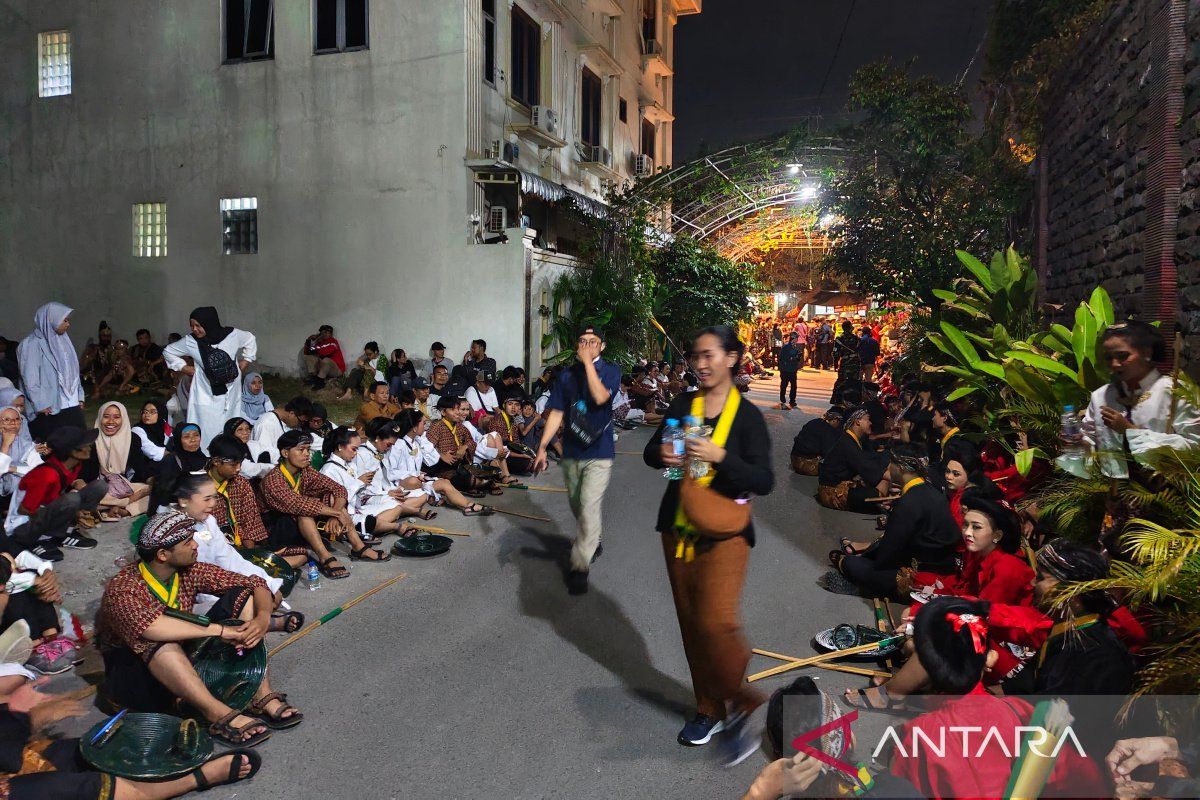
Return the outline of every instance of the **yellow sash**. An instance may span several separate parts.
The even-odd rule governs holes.
[[[695,542],[699,537],[683,510],[681,499],[675,515],[674,526],[677,535],[676,558],[682,558],[687,562],[693,561],[695,554]],[[728,395],[715,427],[711,440],[717,447],[725,447],[735,417],[741,400],[741,394],[735,387],[731,387]],[[691,404],[691,416],[701,420],[705,419],[704,410],[704,392],[697,392]],[[712,467],[703,477],[695,479],[698,484],[705,487],[712,485],[716,472]]]
[[[145,562],[139,562],[138,567],[143,580],[152,594],[165,605],[171,608],[180,609],[178,598],[180,582],[178,573],[173,574],[170,585],[164,585],[150,569],[146,566]]]
[[[445,424],[452,434],[456,447],[461,446],[458,434],[454,426],[451,425],[444,417],[441,421]]]
[[[927,482],[921,478],[913,478],[902,487],[901,496],[907,493],[907,491],[916,486]]]
[[[942,438],[940,444],[941,447],[944,448],[946,444],[951,438],[959,433],[959,427],[952,427]]]
[[[1091,614],[1060,622],[1053,626],[1039,653],[1037,665],[1040,670],[1046,657],[1051,641],[1073,630],[1081,630],[1096,624],[1099,620],[1099,614]]]
[[[285,464],[281,463],[279,468],[288,483],[297,495],[301,495],[300,484],[300,476],[293,477],[291,473],[288,470]]]
[[[238,525],[236,517],[228,491],[228,481],[224,481],[216,483],[216,490],[223,499],[226,507],[232,530],[232,544],[236,547],[241,547],[241,539],[238,530]]]
[[[511,422],[508,415],[501,409],[499,413],[506,427],[509,441],[514,440]]]

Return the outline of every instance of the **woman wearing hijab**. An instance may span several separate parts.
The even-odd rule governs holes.
[[[29,433],[27,422],[18,407],[0,400],[0,497],[11,496],[15,493],[20,479],[42,460]]]
[[[18,350],[19,367],[26,400],[26,415],[30,422],[30,432],[38,441],[44,441],[51,431],[67,425],[86,428],[82,408],[85,397],[81,381],[78,355],[67,334],[73,309],[55,301],[40,307],[34,315],[35,328],[21,343]]]
[[[139,440],[134,437],[126,408],[120,402],[110,401],[100,406],[94,426],[100,431],[89,460],[82,465],[79,477],[89,483],[99,477],[119,476],[127,481],[132,493],[124,496],[124,486],[115,487],[111,480],[108,492],[100,502],[99,512],[114,517],[138,516],[148,511],[151,477],[155,470],[155,463],[143,453]]]
[[[151,508],[156,511],[161,506],[168,505],[172,499],[172,495],[179,480],[188,474],[206,472],[209,458],[202,444],[203,436],[201,428],[194,423],[186,422],[181,424],[174,430],[167,453],[160,463],[151,500]]]
[[[164,348],[164,358],[168,367],[191,378],[186,420],[197,425],[202,432],[201,448],[206,447],[209,440],[222,430],[225,421],[232,417],[242,415],[242,394],[240,390],[240,375],[257,356],[256,337],[249,332],[222,325],[214,307],[200,307],[193,310],[189,320],[191,334]],[[191,358],[191,364],[186,363],[185,358]]]
[[[145,402],[140,413],[140,422],[133,427],[132,431],[141,441],[141,450],[147,457],[156,462],[162,460],[171,430],[168,419],[168,412],[166,403],[158,399],[152,399]]]
[[[242,382],[242,415],[252,426],[264,414],[274,409],[273,403],[265,391],[261,374],[253,371],[245,375]]]
[[[223,433],[239,444],[241,449],[242,463],[240,474],[249,480],[261,477],[274,468],[274,464],[257,462],[255,453],[257,446],[252,450],[250,440],[252,429],[251,424],[244,417],[232,417],[224,426]]]

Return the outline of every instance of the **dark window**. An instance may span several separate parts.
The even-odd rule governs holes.
[[[623,123],[627,123],[627,101],[623,98],[619,98],[619,120]]]
[[[527,106],[531,107],[540,103],[540,78],[541,60],[540,53],[541,37],[539,25],[519,8],[514,6],[512,12],[512,27],[511,79],[510,94],[513,99]]]
[[[657,10],[658,0],[643,0],[643,17],[642,21],[643,31],[642,33],[644,41],[657,40]]]
[[[647,119],[643,119],[642,123],[641,146],[641,153],[652,158],[655,158],[656,127],[654,123]]]
[[[318,54],[364,49],[368,47],[368,0],[314,0],[314,52]]]
[[[270,59],[274,57],[273,22],[274,0],[225,0],[225,61],[241,61]]]
[[[496,31],[495,0],[482,0],[484,53],[483,74],[483,81],[495,85],[496,63],[495,59],[496,43]]]
[[[257,198],[237,198],[220,200],[223,247],[223,254],[256,254],[258,250],[257,225]]]
[[[581,100],[581,142],[589,146],[598,146],[602,143],[600,138],[602,98],[602,84],[601,79],[589,70],[585,69],[582,71]]]

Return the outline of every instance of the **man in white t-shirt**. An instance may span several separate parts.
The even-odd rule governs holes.
[[[286,431],[294,429],[306,429],[313,410],[313,402],[304,396],[296,396],[284,405],[264,414],[255,422],[248,447],[257,462],[274,464],[279,461],[280,455],[277,445],[278,440]]]

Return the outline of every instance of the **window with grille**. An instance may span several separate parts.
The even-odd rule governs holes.
[[[133,204],[133,253],[134,257],[162,257],[167,255],[167,204],[163,202]]]
[[[225,48],[225,61],[233,62],[274,59],[273,27],[274,17],[274,0],[224,0]]]
[[[601,79],[585,67],[582,71],[581,90],[581,122],[580,139],[582,143],[590,147],[601,145],[601,135],[602,83]]]
[[[512,10],[511,31],[511,49],[510,92],[512,99],[531,107],[540,103],[541,33],[539,25],[518,7],[514,6]]]
[[[368,0],[314,0],[314,53],[321,54],[367,49],[368,45]]]
[[[39,97],[47,97],[68,95],[72,92],[70,37],[69,31],[62,30],[38,33]]]
[[[483,79],[486,83],[494,85],[496,74],[496,23],[495,0],[482,0],[484,57],[483,66]]]
[[[227,255],[236,254],[256,254],[258,250],[257,211],[257,197],[220,199],[220,206],[222,229],[223,253]]]

